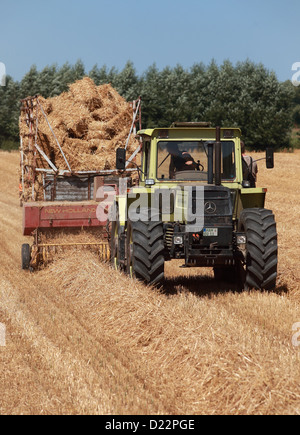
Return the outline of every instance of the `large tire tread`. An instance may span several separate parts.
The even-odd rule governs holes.
[[[276,224],[274,216],[271,210],[263,209],[246,209],[241,213],[240,222],[240,226],[245,230],[247,237],[247,250],[245,288],[250,290],[251,288],[258,289],[271,290],[275,288],[276,284],[278,259],[278,249]]]
[[[129,228],[132,233],[133,254],[133,272],[137,279],[139,279],[149,284],[159,284],[164,278],[164,265],[165,261],[164,254],[165,249],[163,235],[164,237],[163,229],[163,225],[161,221],[157,221],[153,222],[149,221],[138,221],[136,222],[130,222]]]

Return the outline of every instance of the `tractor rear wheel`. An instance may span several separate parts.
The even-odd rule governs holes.
[[[157,220],[149,220],[148,210],[146,220],[140,220],[136,222],[128,221],[127,230],[127,273],[131,276],[150,284],[157,284],[163,281],[164,277],[164,265],[165,261],[164,256],[163,223]]]
[[[272,211],[264,209],[246,209],[240,214],[239,227],[239,232],[245,232],[247,240],[244,254],[245,258],[244,263],[241,267],[241,277],[245,290],[252,289],[258,289],[271,290],[276,287],[278,256],[277,234],[275,218]]]

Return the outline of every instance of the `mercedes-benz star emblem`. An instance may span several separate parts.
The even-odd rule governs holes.
[[[205,205],[205,212],[211,214],[215,213],[217,209],[217,207],[215,203],[213,202],[206,202]]]

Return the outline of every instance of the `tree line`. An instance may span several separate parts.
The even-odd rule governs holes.
[[[187,69],[179,65],[159,70],[154,63],[143,74],[138,75],[133,63],[128,61],[122,71],[112,68],[94,66],[88,73],[81,59],[74,66],[67,63],[60,67],[56,65],[47,66],[40,72],[34,64],[20,82],[8,76],[5,87],[0,87],[0,148],[17,148],[19,139],[18,124],[21,99],[39,94],[46,98],[57,96],[68,89],[68,85],[87,76],[91,77],[97,85],[109,83],[128,101],[142,97],[142,114],[143,128],[160,127],[168,127],[175,121],[209,121],[214,126],[219,125],[225,127],[240,127],[247,146],[252,149],[264,149],[267,145],[277,149],[293,146],[297,143],[291,136],[293,127],[300,125],[300,89],[293,86],[290,81],[279,82],[275,74],[262,65],[249,61],[239,62],[234,66],[229,60],[218,66],[214,60],[208,65],[198,63]]]

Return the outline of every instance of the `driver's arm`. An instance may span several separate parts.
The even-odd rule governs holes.
[[[169,179],[174,179],[175,177],[175,169],[174,156],[171,155],[171,160],[169,168]]]

